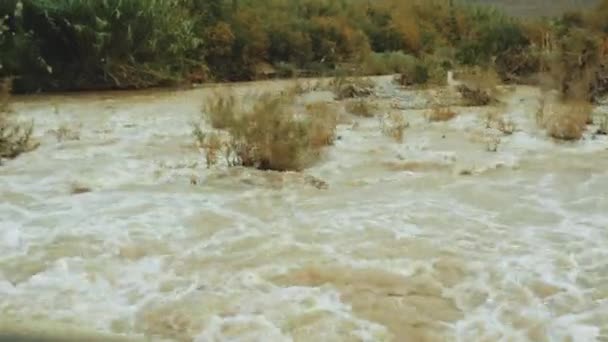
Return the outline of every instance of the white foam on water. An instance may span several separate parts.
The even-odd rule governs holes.
[[[470,133],[483,128],[483,113],[468,108],[452,122],[427,124],[420,111],[402,112],[412,124],[400,144],[383,135],[376,119],[358,119],[359,127],[339,126],[340,139],[305,175],[205,167],[202,156],[191,146],[189,121],[198,116],[205,90],[150,96],[127,96],[110,101],[93,98],[61,98],[17,103],[15,109],[25,119],[34,118],[41,148],[0,166],[0,316],[34,321],[37,316],[102,331],[169,340],[219,341],[274,341],[327,340],[398,341],[417,338],[432,341],[565,341],[600,341],[608,335],[608,268],[607,199],[602,190],[608,187],[607,138],[598,136],[573,143],[556,143],[534,127],[535,91],[522,86],[508,103],[506,112],[520,130],[502,138],[497,152],[487,152],[482,143],[469,140]],[[46,133],[67,122],[79,127],[81,140],[60,142]],[[306,176],[317,176],[328,184],[326,191],[307,184]],[[89,188],[90,192],[71,194],[74,183]],[[52,103],[58,103],[59,114],[48,114]],[[383,79],[385,89],[401,94]]]

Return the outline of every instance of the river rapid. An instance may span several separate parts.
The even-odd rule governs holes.
[[[302,173],[279,173],[218,166],[208,169],[193,140],[190,122],[200,119],[201,106],[216,87],[188,90],[74,94],[16,97],[12,107],[20,120],[35,120],[35,136],[41,147],[0,166],[0,334],[35,334],[84,340],[219,341],[608,341],[608,137],[595,134],[592,126],[579,142],[555,142],[536,126],[534,115],[542,95],[537,88],[517,87],[505,91],[501,110],[517,129],[509,136],[486,127],[483,119],[490,108],[455,107],[459,114],[451,121],[430,123],[425,118],[423,91],[404,91],[393,86],[388,78],[378,78],[377,101],[411,123],[401,144],[382,134],[378,118],[344,117],[338,128],[339,140],[325,151],[320,161]],[[244,92],[285,89],[287,81],[225,85]],[[331,94],[321,91],[306,95],[308,99],[331,101]]]

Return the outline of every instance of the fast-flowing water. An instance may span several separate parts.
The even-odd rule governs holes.
[[[339,138],[316,165],[302,173],[277,173],[227,167],[206,168],[201,152],[194,147],[190,122],[199,118],[201,105],[209,89],[30,97],[16,98],[13,107],[21,119],[34,119],[40,148],[0,167],[0,328],[11,333],[28,331],[49,336],[106,333],[131,339],[183,341],[608,341],[608,138],[589,131],[581,142],[554,142],[536,127],[534,116],[541,94],[533,88],[520,87],[508,93],[502,111],[517,127],[513,135],[501,135],[484,125],[485,108],[458,108],[459,116],[448,122],[428,123],[422,110],[400,110],[410,123],[401,144],[382,134],[377,119],[354,118],[339,125]],[[386,82],[379,93],[400,108],[414,107],[418,94],[396,90]],[[283,88],[284,83],[238,85],[242,88]]]

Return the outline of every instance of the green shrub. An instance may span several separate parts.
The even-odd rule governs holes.
[[[195,64],[190,61],[201,42],[194,32],[194,24],[179,0],[58,0],[54,1],[38,0],[20,1],[6,0],[0,8],[0,17],[8,17],[11,22],[1,43],[1,50],[10,52],[2,55],[0,63],[5,66],[2,74],[18,75],[15,85],[19,90],[54,89],[74,89],[116,87],[145,87],[176,80]],[[21,5],[22,10],[14,10]]]
[[[435,79],[435,75],[438,65],[434,64],[435,60],[428,58],[428,60],[418,58],[412,55],[405,54],[402,52],[387,52],[383,53],[373,53],[369,55],[364,64],[363,68],[366,74],[373,75],[400,74],[398,81],[402,85],[426,84],[431,78]]]
[[[494,58],[498,64],[507,63],[500,60],[504,58],[509,58],[510,54],[517,53],[527,48],[530,43],[528,39],[525,35],[522,27],[518,22],[495,11],[483,9],[477,9],[471,14],[473,24],[470,30],[468,39],[461,40],[457,47],[456,57],[459,62],[466,65],[486,65]]]
[[[368,57],[365,62],[364,68],[366,72],[371,75],[381,75],[399,73],[411,73],[417,63],[416,57],[405,54],[400,51],[395,52],[371,53]]]

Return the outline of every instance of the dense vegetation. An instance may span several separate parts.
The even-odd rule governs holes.
[[[2,0],[0,7],[0,77],[15,76],[14,87],[18,91],[146,87],[185,81],[249,80],[272,75],[283,76],[338,73],[363,74],[403,73],[404,84],[443,80],[446,69],[462,65],[492,65],[503,79],[520,81],[539,71],[561,70],[553,73],[558,79],[564,69],[575,68],[577,72],[567,73],[569,78],[591,82],[595,77],[589,66],[599,65],[602,40],[608,30],[608,1],[603,1],[598,10],[590,13],[570,13],[556,20],[524,20],[511,18],[493,9],[450,0],[340,0]],[[547,46],[547,34],[555,38],[554,46]]]

